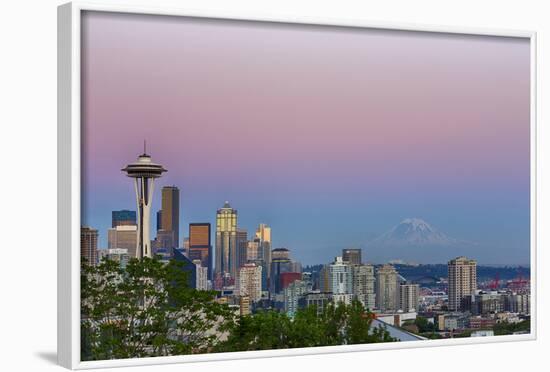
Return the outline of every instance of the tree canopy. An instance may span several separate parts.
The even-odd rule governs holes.
[[[322,309],[311,307],[298,310],[292,318],[282,312],[267,310],[240,317],[229,305],[216,302],[216,292],[196,290],[188,286],[188,274],[182,262],[173,260],[166,263],[157,259],[143,258],[142,260],[132,259],[123,269],[118,262],[106,259],[96,266],[91,266],[83,262],[81,273],[81,360],[95,360],[221,352],[293,348],[394,341],[385,329],[371,327],[372,315],[356,300],[350,305],[330,303]]]

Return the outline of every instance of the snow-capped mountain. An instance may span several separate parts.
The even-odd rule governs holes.
[[[420,218],[406,218],[387,232],[378,237],[371,242],[372,245],[381,246],[451,246],[460,242],[438,230]]]

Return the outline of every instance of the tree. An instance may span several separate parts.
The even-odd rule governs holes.
[[[429,322],[427,318],[421,316],[417,316],[414,322],[415,325],[417,326],[420,333],[431,332],[435,332],[436,327],[434,323],[433,322]]]
[[[371,328],[372,314],[368,313],[358,301],[354,301],[350,306],[343,303],[328,303],[319,314],[315,306],[299,309],[292,318],[283,313],[272,310],[262,311],[252,315],[242,316],[235,322],[230,330],[228,339],[216,345],[216,351],[243,351],[310,347],[395,341],[384,328]]]
[[[384,328],[371,328],[372,314],[365,310],[360,302],[356,301],[349,305],[329,302],[321,311],[313,306],[298,310],[292,318],[285,313],[272,310],[261,311],[253,315],[237,316],[231,308],[216,301],[216,293],[212,291],[199,291],[189,287],[185,264],[179,261],[162,262],[157,259],[143,258],[142,260],[132,259],[123,270],[118,262],[104,259],[98,266],[90,266],[83,262],[81,273],[81,360],[95,360],[233,351],[263,350],[395,341]]]
[[[505,321],[494,325],[493,330],[495,335],[510,335],[516,332],[520,332],[529,333],[531,328],[530,325],[530,319],[524,320],[517,323],[512,323]]]
[[[116,261],[104,260],[97,266],[90,266],[83,262],[81,273],[81,360],[95,360],[136,357],[159,356],[208,352],[226,333],[229,325],[234,319],[233,312],[226,306],[215,302],[215,291],[198,291],[189,287],[187,273],[182,262],[172,260],[167,264],[156,259],[144,258],[142,260],[132,259],[123,270]]]

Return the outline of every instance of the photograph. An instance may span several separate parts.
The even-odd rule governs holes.
[[[529,37],[201,17],[83,10],[80,19],[80,164],[80,229],[79,338],[80,362],[372,344],[420,345],[461,339],[501,341],[503,336],[533,335],[532,313],[533,213],[532,41]]]

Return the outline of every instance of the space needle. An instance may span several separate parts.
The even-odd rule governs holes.
[[[135,186],[138,216],[136,256],[139,259],[146,257],[152,258],[151,242],[150,235],[150,213],[154,187],[154,179],[162,176],[162,173],[167,171],[163,166],[152,162],[151,156],[146,153],[146,145],[144,141],[144,152],[139,156],[137,161],[126,166],[122,171],[126,172],[127,176],[135,179]]]

